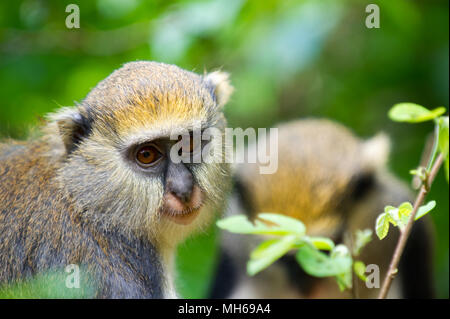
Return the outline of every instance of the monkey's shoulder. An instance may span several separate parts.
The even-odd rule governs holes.
[[[8,282],[54,271],[63,271],[69,265],[77,265],[89,279],[89,289],[95,292],[95,297],[106,298],[163,298],[163,271],[161,259],[156,247],[148,240],[142,237],[115,229],[105,230],[84,218],[82,212],[76,212],[70,204],[65,204],[63,198],[57,207],[46,207],[42,204],[38,207],[32,207],[24,214],[3,214],[0,218],[4,220],[0,226],[0,282]]]
[[[0,177],[11,175],[26,176],[26,173],[30,170],[41,170],[46,167],[51,168],[52,161],[49,161],[50,147],[44,140],[37,140],[35,141],[26,142],[14,141],[10,141],[7,143],[0,143],[0,168],[1,172]]]
[[[34,264],[54,268],[63,268],[70,264],[78,265],[85,272],[90,281],[91,289],[95,290],[95,296],[101,298],[163,298],[164,271],[161,258],[155,246],[148,239],[115,229],[105,230],[99,229],[94,225],[87,225],[80,221],[65,222],[61,225],[63,230],[54,244],[57,249],[52,249],[52,239],[47,237],[41,244],[34,254],[35,258]]]
[[[1,146],[0,151],[0,206],[2,209],[0,216],[5,214],[5,211],[12,212],[10,211],[19,210],[23,214],[33,209],[33,206],[45,207],[58,206],[56,202],[58,198],[57,186],[54,180],[59,163],[48,156],[49,148],[45,143],[38,141],[27,143],[13,143]]]

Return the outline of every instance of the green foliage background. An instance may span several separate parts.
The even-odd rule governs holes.
[[[399,102],[410,101],[432,108],[442,105],[449,107],[449,2],[401,0],[386,1],[330,0],[279,1],[223,0],[144,1],[140,0],[26,0],[24,1],[0,1],[0,137],[25,138],[29,127],[38,123],[40,117],[62,105],[72,105],[81,100],[95,84],[125,62],[137,60],[154,60],[177,64],[186,69],[199,72],[220,68],[231,72],[236,93],[225,111],[231,127],[268,127],[285,120],[322,116],[334,119],[350,127],[360,136],[368,137],[381,130],[387,132],[393,140],[390,168],[402,179],[410,181],[409,170],[417,166],[426,134],[432,131],[432,123],[412,126],[390,122],[385,114],[392,105]],[[183,297],[204,297],[207,291],[216,256],[216,230],[211,230],[187,241],[180,248],[177,263],[179,271],[178,285]],[[440,172],[429,198],[437,200],[438,206],[432,214],[436,227],[436,280],[440,297],[448,297],[449,247],[449,197],[444,175]],[[81,14],[81,28],[69,30],[65,26],[65,6],[71,3],[79,4]],[[365,8],[371,2],[380,6],[381,29],[367,29],[364,24],[366,16]]]

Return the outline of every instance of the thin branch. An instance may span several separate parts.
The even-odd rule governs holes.
[[[426,196],[430,188],[432,183],[436,176],[443,162],[443,157],[441,153],[434,163],[431,169],[429,176],[421,187],[418,195],[415,201],[412,213],[409,217],[408,222],[406,226],[402,232],[399,239],[392,259],[389,268],[388,272],[384,280],[381,290],[379,294],[378,299],[385,299],[389,290],[393,280],[397,272],[398,265],[403,252],[407,241],[411,231],[417,211],[423,203]]]

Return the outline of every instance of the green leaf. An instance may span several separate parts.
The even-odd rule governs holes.
[[[386,206],[385,205],[384,212],[387,213],[388,213],[392,210],[398,209],[396,207],[392,206],[388,206],[390,205]]]
[[[375,230],[378,237],[381,240],[386,237],[387,234],[389,230],[389,223],[390,217],[388,213],[383,213],[379,215],[376,221],[376,223]]]
[[[399,216],[402,217],[402,216],[409,217],[413,209],[413,205],[412,204],[408,202],[403,202],[398,208]]]
[[[323,237],[309,237],[308,240],[314,247],[320,250],[332,250],[335,246],[334,242],[331,239]]]
[[[274,262],[290,250],[298,239],[298,237],[294,235],[290,235],[280,238],[282,239],[271,240],[264,242],[254,250],[251,254],[251,258],[247,264],[247,273],[252,276],[271,265]]]
[[[305,226],[298,220],[288,217],[276,214],[259,214],[258,217],[268,221],[270,223],[265,223],[257,218],[252,224],[245,215],[239,215],[233,216],[217,221],[217,225],[218,227],[234,233],[249,234],[283,235],[291,234],[295,234],[302,237],[305,233]]]
[[[404,228],[408,220],[408,216],[409,216],[412,210],[412,205],[407,202],[403,202],[398,208],[390,206],[386,206],[385,208],[385,212],[388,216],[388,221],[395,226],[397,226],[401,228]]]
[[[368,229],[364,229],[366,230],[357,230],[355,236],[355,242],[353,250],[353,255],[358,256],[362,248],[368,244],[372,239],[372,230]]]
[[[349,252],[348,247],[342,244],[339,244],[331,251],[330,256],[333,261],[340,260],[344,260],[349,263],[345,267],[345,271],[342,273],[335,276],[337,283],[341,292],[352,287],[352,276],[351,271],[352,259]]]
[[[408,202],[405,202],[401,204],[398,209],[398,216],[399,220],[398,224],[400,228],[404,228],[408,222],[409,217],[413,210],[413,208],[412,204]]]
[[[393,210],[390,210],[388,214],[387,213],[387,218],[390,223],[397,227],[398,226],[399,226],[402,224],[401,219],[400,217],[398,208],[397,208]]]
[[[338,285],[341,292],[347,289],[353,288],[352,287],[352,279],[351,272],[349,271],[347,272],[336,276],[336,280]]]
[[[284,215],[280,214],[268,213],[259,213],[257,217],[260,219],[274,223],[280,226],[280,229],[283,229],[299,235],[304,235],[306,231],[306,228],[302,222],[297,219]]]
[[[439,143],[438,141],[439,146],[439,150],[442,154],[444,157],[448,156],[449,150],[449,118],[448,116],[446,117],[441,117],[439,120]]]
[[[400,223],[399,211],[398,213],[398,208],[391,206],[386,206],[384,210],[387,216],[386,215],[387,220],[395,226],[398,226],[399,221]]]
[[[348,246],[342,245],[344,244],[339,244],[331,251],[330,256],[331,258],[344,257],[350,256],[350,253],[347,247]]]
[[[268,254],[270,254],[270,248],[274,246],[273,245],[278,243],[281,240],[278,238],[276,239],[270,239],[265,241],[260,244],[252,251],[250,255],[250,259],[257,259],[265,257]]]
[[[297,260],[306,273],[313,276],[318,277],[325,277],[336,276],[348,272],[351,267],[352,261],[350,256],[339,256],[332,258],[326,254],[308,245],[303,246],[305,247],[300,248],[296,256]]]
[[[419,219],[428,213],[435,208],[436,204],[436,201],[432,200],[434,201],[431,201],[426,204],[421,206],[418,210],[415,217],[415,220],[417,220]]]
[[[446,112],[446,109],[443,107],[439,107],[431,111],[424,107],[420,105],[412,103],[400,103],[395,105],[389,110],[388,115],[391,120],[399,122],[404,122],[415,123],[427,121],[431,120],[440,116]]]
[[[353,269],[355,273],[361,280],[365,282],[367,279],[367,277],[365,275],[366,265],[361,261],[355,261],[353,265]]]

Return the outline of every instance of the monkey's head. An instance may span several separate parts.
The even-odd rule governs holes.
[[[52,154],[62,162],[58,175],[61,186],[86,218],[107,230],[111,227],[119,227],[123,230],[146,234],[159,245],[172,246],[194,230],[199,229],[213,219],[213,212],[221,206],[229,185],[229,168],[224,159],[225,146],[221,139],[226,124],[222,109],[232,92],[227,73],[215,72],[201,76],[181,69],[175,66],[152,62],[133,62],[125,65],[100,82],[76,108],[65,108],[51,116],[49,127],[51,143],[60,146],[59,151]],[[200,141],[194,139],[195,135],[213,128],[220,133]],[[214,161],[193,160],[195,154],[201,154],[207,146]]]
[[[278,127],[278,169],[274,174],[260,175],[257,164],[243,164],[238,169],[238,177],[243,189],[251,193],[245,196],[251,200],[248,204],[253,215],[259,212],[271,212],[283,214],[302,220],[306,225],[309,233],[331,236],[340,230],[347,217],[355,211],[360,203],[366,203],[365,208],[379,214],[387,203],[380,198],[380,194],[375,195],[378,205],[368,208],[367,197],[383,187],[379,186],[385,179],[386,162],[389,151],[389,140],[383,133],[367,140],[360,139],[344,126],[327,120],[309,119],[287,123]],[[400,189],[404,190],[403,184]]]

